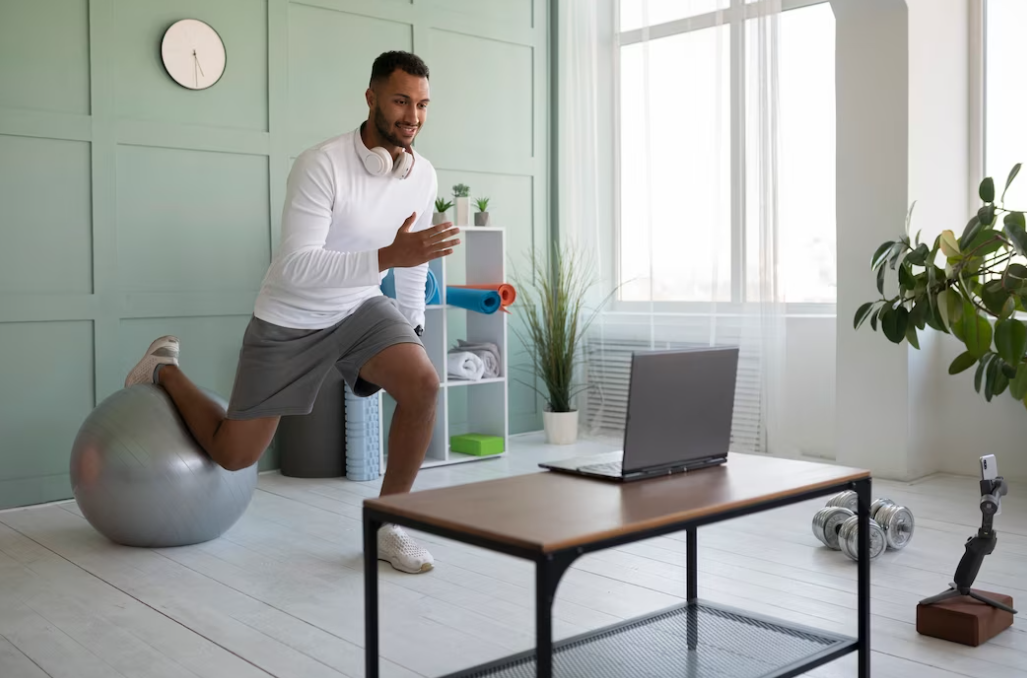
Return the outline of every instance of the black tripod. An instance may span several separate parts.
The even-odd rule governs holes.
[[[985,557],[993,552],[997,541],[997,535],[993,528],[993,518],[1000,506],[1000,498],[1007,493],[1007,487],[1003,478],[999,477],[992,480],[980,480],[982,496],[980,506],[982,513],[982,525],[976,536],[969,538],[965,545],[965,552],[956,570],[954,579],[948,590],[920,601],[923,606],[958,596],[968,596],[996,608],[1015,614],[1016,610],[1006,605],[975,592],[971,588]]]

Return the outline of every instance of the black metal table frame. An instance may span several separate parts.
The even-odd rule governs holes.
[[[585,554],[686,530],[686,597],[689,604],[698,602],[697,531],[699,527],[794,504],[847,490],[854,490],[858,496],[857,579],[857,636],[855,645],[815,656],[808,661],[775,674],[775,678],[792,678],[855,650],[858,655],[857,678],[870,678],[870,557],[869,530],[864,528],[870,520],[871,489],[872,479],[868,478],[834,484],[729,510],[604,539],[584,545],[545,553],[394,515],[365,506],[363,510],[363,529],[365,589],[365,678],[379,678],[379,630],[377,532],[384,523],[391,523],[535,562],[536,566],[536,678],[553,678],[552,609],[560,579],[576,559]],[[608,627],[584,635],[592,635],[609,630]]]

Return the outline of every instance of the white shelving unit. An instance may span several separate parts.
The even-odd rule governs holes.
[[[505,230],[501,227],[461,226],[460,240],[465,254],[464,276],[452,269],[451,257],[436,259],[429,264],[440,288],[440,304],[426,306],[425,331],[421,339],[440,378],[439,400],[434,431],[422,468],[505,457],[509,442],[508,392],[508,314],[501,309],[491,314],[485,314],[446,304],[446,289],[448,284],[489,285],[506,282]],[[447,355],[459,339],[474,342],[490,342],[498,345],[500,356],[500,377],[471,381],[451,378],[447,369]],[[503,453],[494,455],[476,456],[453,452],[450,448],[450,436],[468,433],[493,435],[503,438]],[[387,394],[379,391],[380,431],[380,470],[385,473],[388,452],[388,435],[396,402]],[[450,333],[450,324],[466,327],[464,332]]]

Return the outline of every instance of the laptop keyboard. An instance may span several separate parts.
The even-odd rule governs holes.
[[[612,461],[580,466],[579,470],[587,472],[593,472],[606,474],[621,475],[622,469],[622,461]]]

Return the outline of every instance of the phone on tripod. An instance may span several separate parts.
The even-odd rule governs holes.
[[[986,481],[998,478],[997,461],[994,454],[980,456],[981,479]],[[1001,515],[1001,504],[999,504],[998,510],[995,515]]]

